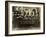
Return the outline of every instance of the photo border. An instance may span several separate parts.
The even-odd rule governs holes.
[[[40,34],[45,34],[45,3],[37,2],[29,2],[17,1],[5,1],[5,36],[13,36],[24,35],[29,35]],[[32,33],[20,34],[8,34],[8,2],[9,2],[13,3],[12,2],[16,3],[14,2],[18,3],[22,3],[33,4],[42,4],[43,6],[43,32],[42,33],[38,32],[40,33]]]

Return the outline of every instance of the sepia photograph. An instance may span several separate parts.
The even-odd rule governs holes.
[[[21,35],[25,35],[29,34],[27,35],[40,34],[44,34],[45,30],[44,32],[45,29],[44,28],[45,23],[43,22],[45,22],[44,17],[45,19],[44,15],[45,11],[44,12],[45,8],[45,4],[44,3],[36,2],[26,2],[14,1],[5,1],[5,21],[6,19],[5,24],[5,34],[6,36],[11,35],[9,36]]]
[[[12,23],[13,29],[20,30],[24,30],[36,28],[40,28],[40,7],[29,7],[17,6],[13,6],[12,9],[13,14],[13,18]]]

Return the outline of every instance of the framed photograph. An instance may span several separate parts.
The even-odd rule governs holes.
[[[22,35],[27,35],[40,34],[44,34],[45,32],[45,3],[35,2],[29,2],[15,1],[5,1],[5,35],[8,36]]]

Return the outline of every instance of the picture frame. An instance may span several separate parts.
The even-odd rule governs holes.
[[[40,34],[44,34],[45,32],[45,3],[37,2],[30,2],[16,1],[5,1],[5,36],[14,36],[18,35],[16,36],[21,35],[29,35]]]

